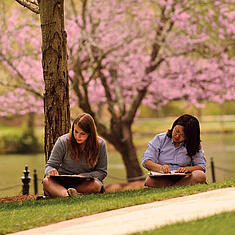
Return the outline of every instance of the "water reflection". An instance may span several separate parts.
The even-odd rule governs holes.
[[[208,171],[207,173],[209,181],[211,182],[211,175],[210,162],[211,158],[213,158],[215,167],[215,172],[216,180],[218,181],[222,181],[228,178],[234,177],[235,175],[235,157],[234,159],[235,151],[235,136],[233,133],[229,133],[223,134],[224,133],[219,133],[217,134],[212,134],[202,135],[202,144],[207,160]]]

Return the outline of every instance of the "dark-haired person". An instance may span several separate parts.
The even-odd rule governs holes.
[[[150,171],[161,171],[165,173],[172,171],[188,173],[192,173],[181,178],[164,176],[160,177],[155,177],[147,176],[145,183],[146,188],[151,187],[160,187],[177,186],[190,185],[198,183],[206,183],[206,177],[205,173],[206,169],[206,161],[203,150],[201,149],[200,138],[200,130],[199,121],[193,115],[185,114],[175,120],[171,129],[164,133],[156,135],[153,140],[149,142],[147,149],[143,155],[142,165]]]
[[[93,119],[89,114],[83,113],[76,118],[73,122],[70,132],[58,138],[55,144],[50,157],[45,167],[45,177],[43,180],[43,188],[46,195],[50,197],[62,197],[75,196],[81,193],[95,193],[104,192],[104,187],[102,180],[107,176],[107,153],[106,144],[104,140],[98,136],[95,123]],[[60,184],[49,176],[52,175],[59,175],[79,175],[83,177],[94,177],[94,179],[85,181],[78,185],[67,184],[65,185]]]

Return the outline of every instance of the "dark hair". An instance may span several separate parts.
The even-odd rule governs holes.
[[[89,134],[88,138],[87,138],[84,150],[86,162],[90,168],[94,167],[96,164],[98,159],[98,155],[100,146],[97,133],[96,126],[94,120],[91,115],[87,114],[88,113],[84,113],[79,115],[78,116],[73,122],[70,132],[68,143],[68,148],[70,152],[72,160],[73,159],[79,161],[81,160],[82,152],[80,145],[79,145],[74,137],[74,126],[75,124],[79,126],[83,131]]]
[[[200,137],[200,127],[199,122],[197,118],[193,116],[188,114],[184,114],[175,120],[170,130],[168,130],[167,136],[171,138],[172,138],[172,132],[174,128],[176,125],[180,125],[184,127],[184,131],[185,137],[184,143],[186,147],[188,156],[192,157],[193,156],[199,151],[201,147],[200,142],[201,142]]]

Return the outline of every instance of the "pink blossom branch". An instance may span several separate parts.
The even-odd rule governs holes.
[[[27,85],[23,84],[17,85],[13,84],[5,83],[1,81],[0,80],[0,85],[5,86],[3,87],[14,88],[21,88],[40,98],[43,99],[43,95],[35,90],[31,87]]]
[[[104,88],[108,104],[108,108],[111,114],[112,114],[116,113],[114,111],[113,103],[112,105],[113,102],[110,90],[106,80],[106,78],[102,72],[100,71],[99,70],[99,75],[101,79],[102,84]]]
[[[162,38],[160,43],[164,43],[166,35],[164,35],[164,27],[161,26],[161,23],[158,28],[156,30],[156,34],[155,41],[152,46],[151,59],[149,63],[149,65],[145,70],[145,74],[146,76],[157,69],[164,60],[163,58],[159,58],[156,62],[157,57],[158,57],[161,46],[158,41],[158,38]],[[148,86],[151,84],[151,80],[146,83],[146,84],[143,88],[139,90],[137,95],[135,96],[125,117],[129,122],[133,122],[134,119],[137,111],[148,90]],[[165,8],[161,8],[161,18],[160,22],[164,24],[165,28],[167,26],[166,22],[169,21],[169,19],[165,14]],[[174,24],[170,19],[170,21],[169,27],[166,31],[169,33],[172,29]],[[171,11],[174,12],[174,6]]]
[[[22,86],[22,84],[20,85],[14,85],[6,83],[0,82],[1,85],[10,87],[15,88],[23,88],[28,91],[32,93],[41,98],[43,98],[43,95],[40,93],[36,91],[31,87],[29,85],[25,84],[25,79],[24,77],[20,72],[8,58],[6,58],[6,56],[0,52],[0,55],[7,64],[16,72],[19,77],[24,83]]]
[[[71,0],[72,11],[73,11],[75,17],[75,21],[78,27],[81,27],[81,25],[78,20],[78,16],[79,16],[77,11],[76,8],[74,1],[75,0]]]
[[[86,26],[86,18],[87,4],[87,0],[82,0],[82,15],[83,27],[85,30]]]
[[[3,23],[4,26],[6,26],[6,13],[5,4],[3,0],[1,3],[1,10],[2,14],[1,15],[1,19]]]
[[[69,77],[69,78],[72,83],[73,88],[79,99],[79,103],[81,108],[86,112],[91,114],[95,114],[94,113],[89,102],[88,95],[88,85],[89,84],[85,83],[85,79],[83,76],[81,69],[81,63],[78,57],[74,66],[75,76],[72,80],[70,76]]]

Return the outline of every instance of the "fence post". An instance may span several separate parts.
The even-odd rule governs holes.
[[[36,169],[34,169],[34,175],[33,173],[34,183],[34,193],[35,195],[38,194],[38,183]]]
[[[212,157],[211,159],[211,166],[212,180],[214,182],[216,182],[215,175],[214,162]]]
[[[25,168],[24,172],[23,170],[24,175],[25,176],[21,177],[22,183],[23,181],[22,190],[22,194],[25,195],[29,195],[29,183],[31,179],[32,178],[28,176],[30,172],[28,169],[28,167],[26,164]]]

